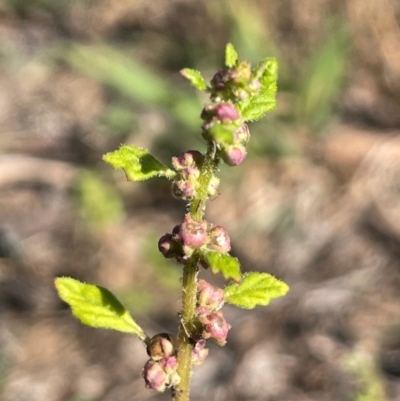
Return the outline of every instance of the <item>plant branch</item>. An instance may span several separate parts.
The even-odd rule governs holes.
[[[191,373],[191,364],[193,347],[188,330],[190,329],[195,312],[196,304],[198,264],[198,257],[193,255],[185,265],[183,271],[182,294],[182,303],[181,322],[179,330],[178,339],[179,346],[178,351],[178,367],[177,372],[181,379],[180,383],[175,390],[174,401],[189,401],[189,393]]]
[[[175,390],[173,400],[176,401],[189,401],[190,380],[192,372],[192,359],[193,343],[191,339],[190,331],[195,317],[195,313],[197,298],[197,286],[198,264],[199,258],[195,252],[184,265],[182,284],[182,298],[181,321],[178,336],[178,358],[177,356],[178,367],[177,372],[182,380]],[[208,186],[211,178],[216,168],[217,163],[214,157],[214,151],[213,146],[209,146],[200,174],[198,197],[191,202],[189,208],[189,213],[193,219],[202,220],[204,216],[207,197]]]

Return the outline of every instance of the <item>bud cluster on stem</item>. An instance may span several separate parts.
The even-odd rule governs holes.
[[[212,79],[208,88],[211,103],[205,105],[201,113],[202,125],[202,136],[207,144],[207,151],[204,155],[198,151],[190,150],[177,157],[172,157],[172,166],[176,174],[172,182],[172,192],[174,196],[188,202],[189,212],[180,224],[174,227],[171,233],[167,233],[160,238],[158,245],[159,250],[165,258],[172,258],[184,266],[183,281],[181,323],[178,337],[177,372],[181,379],[175,390],[173,399],[181,401],[188,399],[191,364],[201,364],[207,356],[206,340],[212,339],[222,347],[226,342],[228,332],[231,327],[225,319],[221,310],[224,303],[224,290],[213,286],[204,280],[197,281],[199,267],[209,268],[209,260],[207,256],[210,252],[226,256],[231,249],[231,241],[228,234],[224,228],[210,223],[204,220],[205,202],[211,197],[218,196],[219,180],[216,176],[220,160],[233,167],[242,164],[246,156],[246,147],[250,138],[249,128],[241,111],[241,105],[258,94],[262,86],[260,79],[262,75],[262,67],[253,71],[249,63],[236,61],[230,68],[217,72]]]
[[[172,259],[183,266],[182,281],[182,305],[177,336],[165,333],[160,333],[150,338],[113,294],[107,289],[66,277],[56,278],[55,284],[60,297],[71,306],[74,316],[91,327],[112,329],[136,335],[146,346],[149,357],[142,371],[145,387],[162,392],[170,388],[174,401],[188,401],[192,366],[201,364],[208,355],[207,341],[212,340],[220,346],[225,345],[231,325],[225,320],[222,309],[226,302],[249,310],[257,305],[268,305],[271,299],[284,295],[288,289],[287,285],[265,272],[251,272],[242,274],[239,261],[231,254],[231,240],[225,228],[204,220],[206,202],[219,195],[220,179],[216,176],[222,161],[229,166],[238,166],[245,160],[250,134],[247,122],[256,120],[276,106],[277,61],[272,58],[265,59],[253,70],[247,61],[240,61],[233,46],[229,43],[226,48],[225,63],[227,68],[216,73],[208,86],[199,71],[185,69],[180,72],[198,89],[210,94],[210,102],[204,106],[200,114],[202,120],[201,135],[206,145],[206,151],[189,150],[172,159],[170,168],[158,160],[147,150],[137,146],[123,145],[117,150],[103,155],[103,160],[117,169],[123,169],[128,180],[141,181],[156,177],[163,177],[171,181],[171,191],[173,196],[186,202],[187,212],[182,221],[159,239],[158,249],[165,258]],[[215,274],[222,274],[226,280],[232,280],[225,288],[219,288],[198,277],[203,267]]]
[[[173,228],[172,233],[168,233],[164,235],[159,239],[158,246],[159,250],[165,258],[175,258],[179,263],[183,262],[192,256],[195,251],[200,256],[208,251],[216,251],[221,253],[225,253],[229,252],[231,248],[231,244],[229,236],[225,229],[219,226],[216,226],[203,220],[197,220],[193,218],[188,213],[185,217],[183,222]]]
[[[146,363],[143,369],[142,374],[147,388],[153,389],[162,392],[167,388],[173,388],[178,385],[180,381],[180,377],[177,373],[176,342],[175,336],[165,333],[159,333],[147,341],[147,352],[150,358]]]

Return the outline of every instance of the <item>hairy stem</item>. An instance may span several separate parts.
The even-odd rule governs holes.
[[[190,338],[191,336],[190,332],[195,316],[197,288],[198,263],[199,259],[196,253],[185,263],[183,271],[182,288],[182,298],[181,321],[178,337],[178,367],[177,372],[182,380],[175,390],[173,397],[173,401],[189,401],[190,384],[190,380],[192,372],[192,363],[191,365],[193,347],[194,345]],[[210,180],[216,168],[217,163],[214,157],[213,147],[211,145],[208,150],[202,167],[199,181],[200,185],[198,192],[199,196],[190,203],[189,210],[191,217],[197,220],[203,220],[207,198],[207,191]]]
[[[195,312],[196,304],[198,261],[198,257],[193,257],[184,265],[182,288],[182,304],[181,321],[178,338],[179,345],[178,354],[178,367],[177,372],[181,379],[181,381],[174,394],[174,401],[189,401],[189,395],[191,372],[191,356],[193,348],[193,344],[191,343],[189,330],[190,330],[193,317]]]

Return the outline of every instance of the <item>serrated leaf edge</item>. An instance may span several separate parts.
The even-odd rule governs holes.
[[[225,302],[236,306],[245,309],[252,309],[257,306],[267,306],[274,299],[279,298],[286,295],[289,290],[289,286],[283,281],[268,273],[258,272],[250,272],[243,274],[241,283],[232,283],[225,287],[224,292],[225,292]],[[269,297],[266,301],[260,302],[252,302],[251,305],[253,305],[248,307],[234,303],[229,301],[229,297],[226,293],[230,288],[246,287],[246,278],[255,275],[266,276],[274,278],[277,282],[281,284],[283,288],[283,293],[277,296]],[[253,300],[261,297],[255,296],[254,295]],[[234,292],[231,296],[236,294]]]
[[[56,277],[54,280],[54,284],[56,288],[58,295],[64,303],[65,302],[70,307],[72,315],[84,324],[90,327],[107,329],[114,330],[121,332],[133,334],[138,337],[141,341],[146,342],[147,336],[143,330],[135,321],[132,317],[129,312],[112,292],[106,288],[101,286],[80,281],[71,277],[63,276],[61,277]],[[62,286],[65,281],[61,279],[67,279],[73,282],[84,285],[93,287],[104,290],[113,296],[116,300],[124,309],[124,313],[118,316],[127,324],[133,328],[130,331],[126,330],[121,330],[114,327],[106,327],[103,325],[96,326],[85,321],[78,315],[78,308],[70,303],[63,294],[64,290]],[[102,306],[95,303],[78,295],[76,297],[72,291],[73,296],[79,301],[82,297],[85,303],[90,305],[91,303],[93,306],[101,308]],[[90,311],[86,312],[84,307],[80,309],[84,311],[83,313],[90,314]],[[103,315],[107,317],[106,313]],[[114,312],[111,309],[110,312]]]

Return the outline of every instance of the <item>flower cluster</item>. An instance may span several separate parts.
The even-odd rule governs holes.
[[[224,304],[224,290],[213,286],[204,280],[199,280],[197,288],[197,305],[195,314],[198,324],[195,324],[196,329],[191,335],[191,339],[194,343],[191,361],[193,365],[199,365],[203,363],[207,356],[209,351],[206,347],[206,339],[212,339],[221,346],[225,345],[228,332],[231,326],[226,322],[220,309]],[[177,351],[176,342],[176,337],[170,334],[164,333],[160,333],[147,340],[147,352],[150,358],[146,363],[143,369],[142,374],[147,387],[162,392],[167,388],[173,388],[180,383],[180,378],[177,372],[178,365],[176,355]]]
[[[177,372],[176,344],[176,340],[173,335],[165,333],[160,333],[148,340],[147,347],[147,352],[150,358],[145,365],[142,372],[142,376],[144,379],[147,387],[162,392],[167,388],[172,388],[180,383],[180,378]]]
[[[244,101],[257,94],[261,88],[260,78],[265,70],[265,66],[261,63],[255,71],[252,71],[251,65],[245,61],[241,61],[233,68],[218,71],[213,77],[211,81],[211,88],[210,92],[212,101],[217,102],[222,100],[237,103]]]
[[[204,155],[198,151],[194,150],[190,150],[177,157],[172,157],[172,165],[176,173],[172,183],[172,192],[175,197],[189,202],[198,196],[198,190],[200,186],[199,177],[200,179],[200,170],[204,161]],[[210,180],[207,190],[208,197],[215,197],[218,193],[220,180],[214,175],[213,175]]]
[[[161,237],[158,244],[158,248],[165,258],[175,258],[180,262],[185,260],[193,254],[195,250],[200,250],[201,252],[214,251],[221,253],[229,252],[231,248],[231,242],[226,230],[219,226],[216,226],[203,220],[199,221],[194,219],[189,215],[186,215],[183,222],[179,225],[175,226],[171,233],[167,233]]]
[[[210,83],[210,88],[208,89],[212,103],[205,106],[200,116],[204,121],[202,128],[202,136],[207,141],[215,143],[218,149],[219,155],[225,163],[231,166],[236,166],[241,164],[245,158],[246,154],[246,146],[250,138],[250,133],[248,127],[241,114],[241,106],[247,101],[258,94],[262,87],[260,79],[266,68],[266,64],[261,63],[258,68],[252,71],[250,64],[246,62],[239,62],[235,67],[220,71],[215,74]]]
[[[245,146],[249,140],[250,134],[247,126],[241,117],[238,109],[231,102],[222,102],[216,104],[206,105],[202,112],[201,117],[204,121],[202,128],[202,135],[205,140],[210,141],[216,144],[220,155],[226,164],[233,166],[241,164],[246,156],[246,150]]]
[[[204,280],[199,280],[198,284],[196,316],[201,324],[201,337],[204,339],[213,339],[218,344],[222,346],[225,345],[228,332],[231,327],[225,319],[221,310],[224,303],[224,291],[221,289],[213,286]]]

